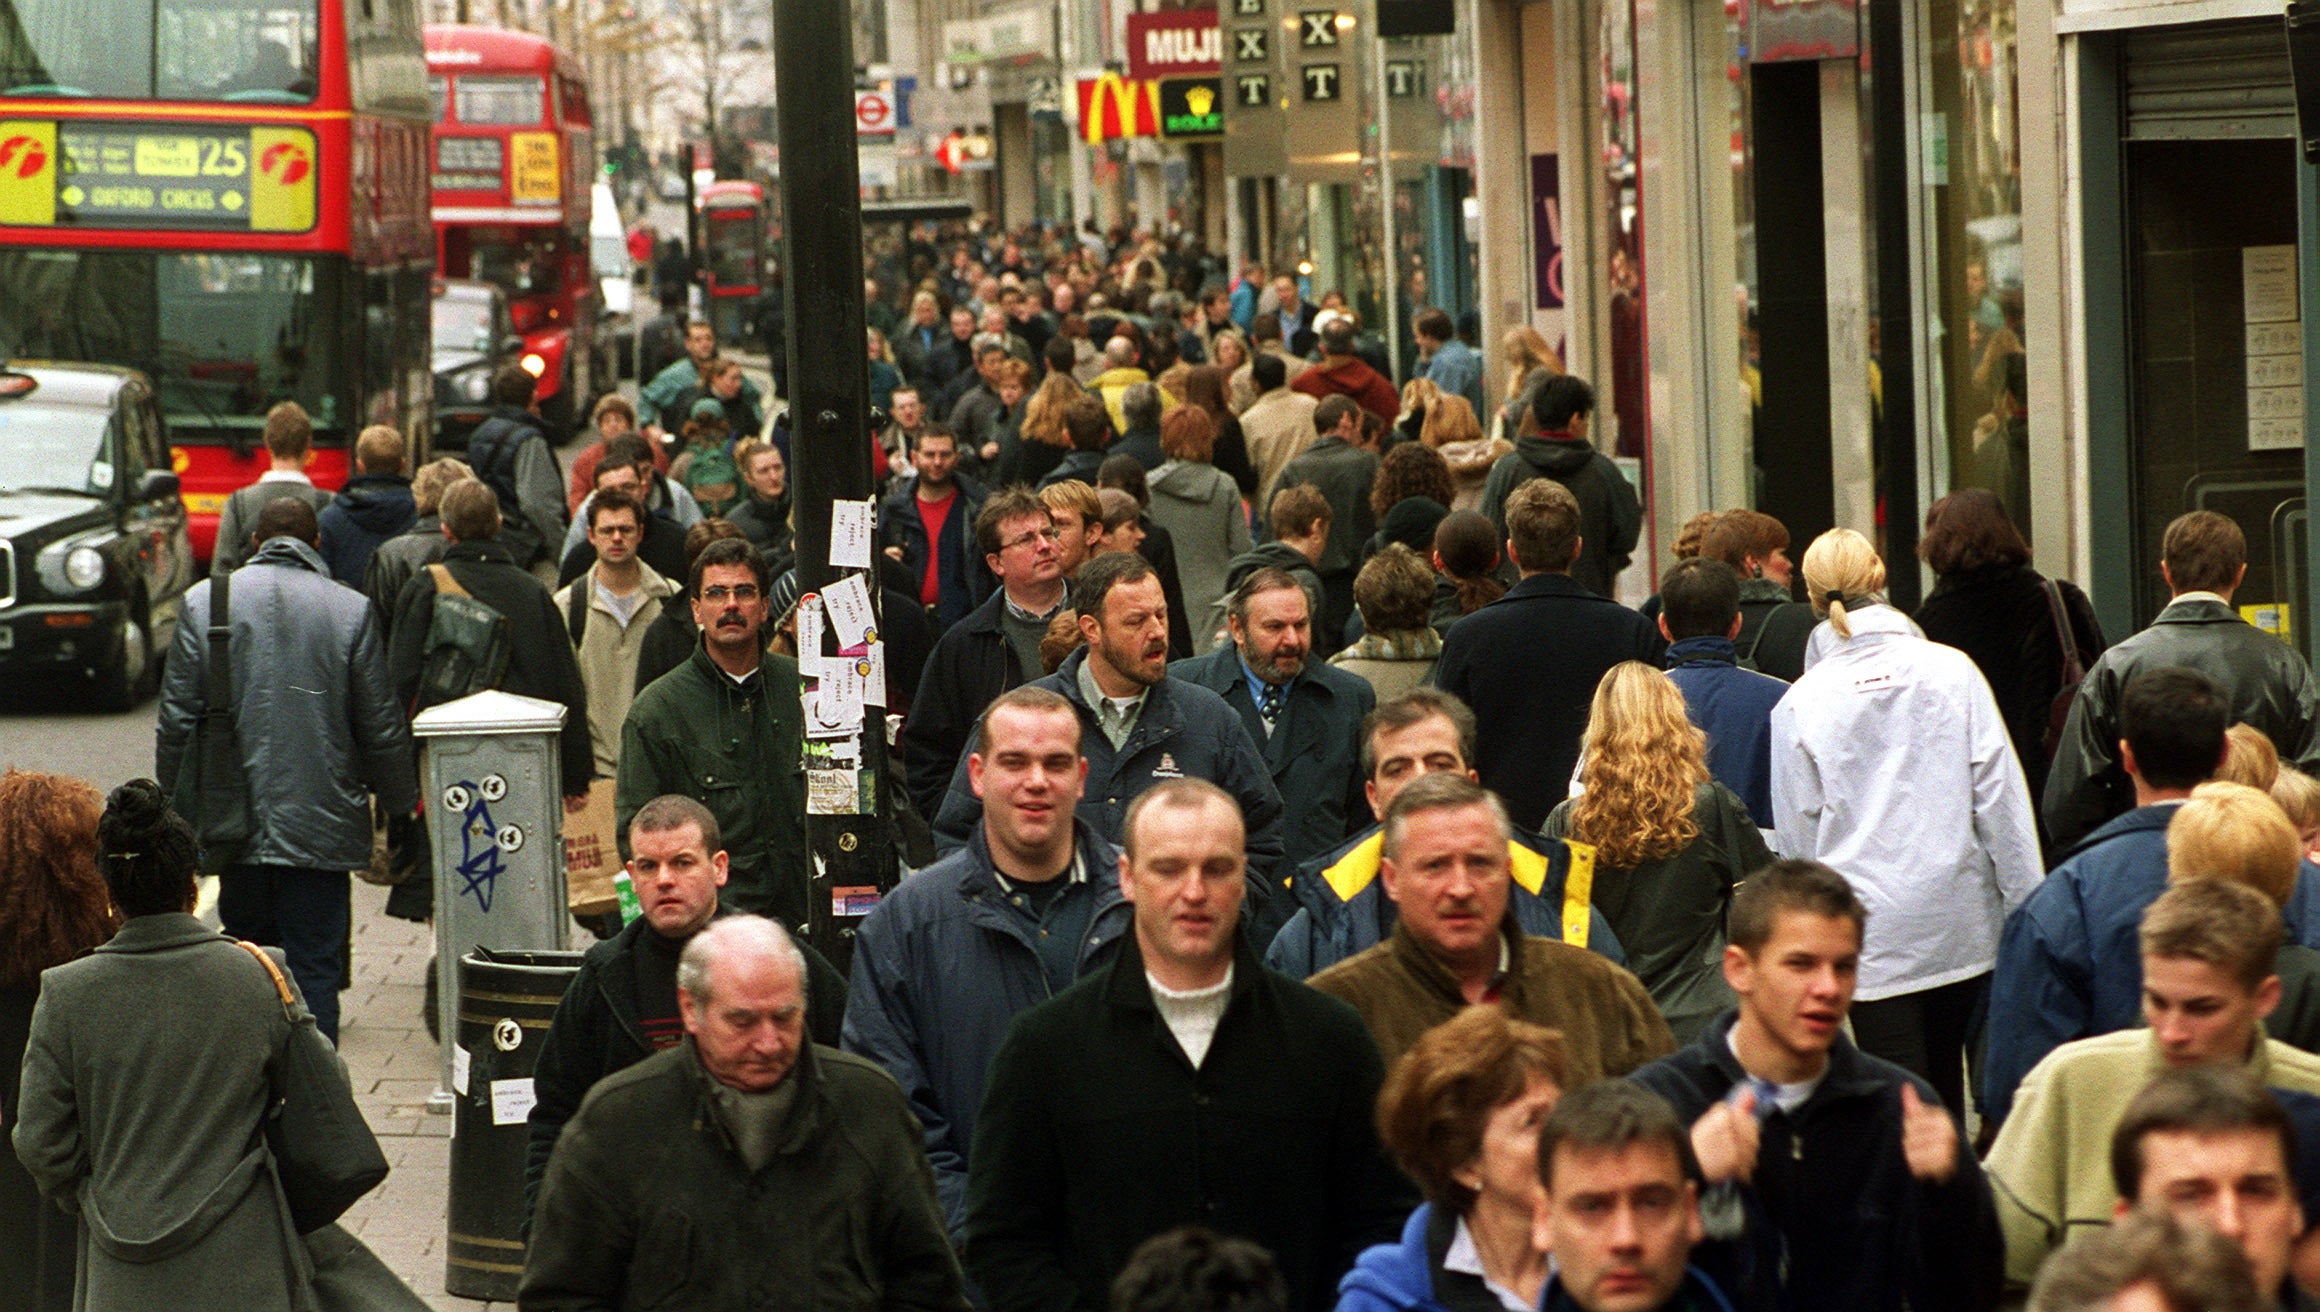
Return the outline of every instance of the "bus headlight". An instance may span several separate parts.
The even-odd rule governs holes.
[[[546,364],[544,357],[533,351],[521,357],[520,363],[521,367],[536,379],[544,375]]]

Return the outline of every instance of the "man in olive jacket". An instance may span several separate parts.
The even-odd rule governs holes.
[[[1554,939],[1526,934],[1509,909],[1511,829],[1500,801],[1463,775],[1443,771],[1425,776],[1402,789],[1384,811],[1380,877],[1400,916],[1388,939],[1314,976],[1312,987],[1348,1003],[1361,1014],[1386,1061],[1398,1059],[1422,1034],[1473,1004],[1494,1004],[1520,1019],[1562,1031],[1568,1087],[1578,1088],[1599,1078],[1621,1076],[1674,1050],[1673,1036],[1649,994],[1634,976],[1595,953]]]
[[[552,1156],[531,1232],[517,1305],[526,1312],[565,1312],[622,1307],[680,1307],[695,1312],[802,1306],[836,1312],[923,1309],[962,1312],[968,1307],[914,1119],[897,1085],[873,1063],[809,1042],[806,1033],[806,965],[782,928],[760,917],[734,915],[696,934],[680,958],[678,980],[685,1041],[599,1082],[567,1125]]]
[[[994,1060],[971,1151],[964,1250],[969,1270],[992,1307],[1015,1312],[1101,1312],[1111,1283],[1141,1242],[1193,1222],[1264,1246],[1280,1264],[1291,1312],[1321,1312],[1334,1306],[1337,1281],[1366,1246],[1393,1238],[1415,1197],[1381,1154],[1373,1121],[1384,1066],[1352,1010],[1262,966],[1238,928],[1244,885],[1243,829],[1237,804],[1215,785],[1189,778],[1165,782],[1141,795],[1129,810],[1119,884],[1134,907],[1133,929],[1110,964],[1019,1017]]]
[[[714,814],[731,861],[724,901],[738,910],[777,916],[790,925],[808,924],[802,769],[803,722],[796,661],[764,651],[764,632],[771,612],[769,571],[758,551],[742,538],[711,543],[694,562],[687,596],[702,639],[688,659],[638,693],[623,727],[615,794],[615,817],[625,860],[630,856],[627,831],[638,810],[655,797],[673,793],[692,797]]]

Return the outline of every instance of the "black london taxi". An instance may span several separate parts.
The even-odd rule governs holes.
[[[197,576],[180,489],[152,385],[143,374],[128,368],[35,361],[0,362],[0,669],[13,676],[59,674],[86,680],[104,709],[127,710],[152,693],[174,634],[183,595]]]
[[[443,455],[464,452],[468,435],[490,413],[490,382],[501,366],[518,361],[523,354],[523,338],[514,332],[507,294],[495,283],[464,279],[438,279],[434,281],[431,318],[432,358],[435,384],[434,449]]]

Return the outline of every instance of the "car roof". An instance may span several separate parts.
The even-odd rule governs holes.
[[[45,403],[110,408],[119,392],[131,382],[142,381],[142,375],[134,369],[117,366],[36,360],[11,360],[0,366],[0,372],[27,374],[35,378],[39,385],[34,394]]]

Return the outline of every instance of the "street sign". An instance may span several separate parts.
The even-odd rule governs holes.
[[[1213,137],[1223,132],[1223,112],[1221,78],[1166,79],[1159,83],[1159,107],[1161,135],[1166,138]]]
[[[858,135],[873,136],[891,136],[895,129],[895,116],[892,101],[885,92],[870,90],[855,92],[855,118]]]

